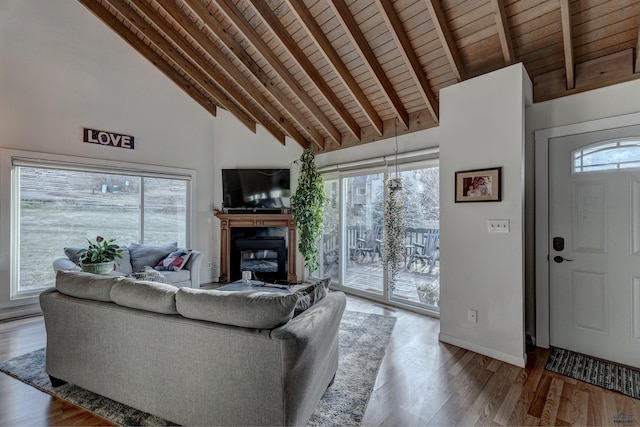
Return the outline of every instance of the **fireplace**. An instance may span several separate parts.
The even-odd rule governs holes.
[[[268,281],[287,280],[287,270],[286,259],[287,255],[286,246],[286,241],[284,237],[254,237],[250,238],[242,238],[232,239],[230,258],[230,281],[239,280],[242,276],[241,271],[252,271],[255,278]]]
[[[290,214],[265,214],[245,213],[241,214],[216,212],[216,216],[220,221],[220,282],[224,283],[241,279],[241,271],[253,271],[258,278],[269,281],[284,280],[291,282],[297,282],[296,267],[296,232],[294,222]]]

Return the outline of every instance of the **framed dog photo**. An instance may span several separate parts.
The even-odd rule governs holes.
[[[455,172],[455,202],[482,202],[501,201],[502,195],[502,186],[501,177],[502,167],[495,168],[461,171]]]

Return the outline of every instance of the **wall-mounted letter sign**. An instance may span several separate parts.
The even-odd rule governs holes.
[[[83,138],[83,142],[130,149],[134,149],[134,136],[126,135],[106,131],[84,128]]]

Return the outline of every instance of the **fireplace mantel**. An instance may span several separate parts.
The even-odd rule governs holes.
[[[295,224],[291,214],[263,214],[251,213],[233,214],[217,211],[213,212],[220,221],[220,275],[219,282],[224,283],[229,282],[230,272],[231,229],[235,227],[278,227],[287,228],[287,251],[288,265],[287,280],[290,282],[297,282],[296,267],[296,248],[297,248]]]

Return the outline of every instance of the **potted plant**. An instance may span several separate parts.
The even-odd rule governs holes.
[[[80,251],[80,263],[83,271],[98,274],[106,274],[113,269],[115,259],[122,258],[121,254],[122,250],[114,243],[115,239],[105,239],[101,236],[97,236],[94,243],[88,239],[89,247]]]
[[[439,302],[439,281],[437,280],[431,283],[416,284],[416,288],[420,302],[433,306],[437,306]]]
[[[304,259],[305,268],[310,272],[316,271],[319,266],[319,252],[318,243],[322,235],[324,206],[327,200],[324,183],[315,165],[315,155],[312,148],[308,147],[302,154],[300,158],[296,163],[300,162],[300,171],[296,191],[291,197],[291,203],[292,213],[298,233],[298,248]]]

